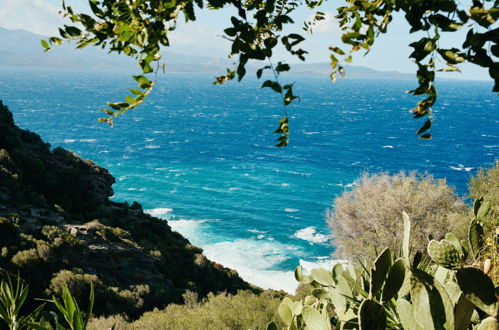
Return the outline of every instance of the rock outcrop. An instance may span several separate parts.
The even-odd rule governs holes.
[[[194,291],[203,296],[210,292],[235,292],[239,289],[257,289],[242,280],[236,272],[206,259],[201,249],[191,245],[188,240],[170,229],[166,221],[146,215],[139,204],[118,203],[108,200],[113,194],[112,185],[115,181],[112,175],[105,169],[61,147],[51,150],[49,144],[43,142],[37,134],[18,128],[14,123],[12,115],[0,100],[0,271],[4,274],[20,274],[30,285],[32,294],[41,297],[60,292],[64,284],[75,292],[76,296],[85,301],[90,283],[96,288],[96,314],[127,313],[132,318],[153,307],[161,308],[169,303],[182,301],[181,295],[187,290]]]

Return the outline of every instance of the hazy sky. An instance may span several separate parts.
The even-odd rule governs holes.
[[[230,17],[235,11],[228,9],[215,11],[206,10],[198,11],[196,23],[183,24],[181,19],[176,31],[170,34],[171,42],[171,50],[178,53],[209,56],[214,57],[226,57],[230,44],[221,37],[224,28],[230,26]],[[61,0],[0,0],[0,26],[9,29],[22,29],[35,33],[45,35],[57,35],[57,28],[65,22],[58,13],[61,5]],[[409,28],[403,17],[399,16],[394,19],[387,34],[380,37],[369,54],[365,56],[358,54],[354,59],[353,65],[361,65],[380,70],[393,70],[403,72],[415,72],[416,67],[408,57],[412,50],[408,45],[412,40],[417,40],[418,36],[408,34]],[[339,33],[333,17],[338,1],[329,1],[321,9],[330,19],[323,21],[315,27],[314,34],[301,45],[311,53],[307,57],[307,62],[324,62],[329,61],[327,47],[333,45],[339,45]],[[446,77],[458,79],[490,79],[486,70],[472,65],[466,65],[461,67],[463,74],[451,73]],[[293,17],[296,23],[289,32],[305,33],[301,29],[305,19],[312,16],[313,12],[305,8],[297,11]],[[461,44],[464,38],[464,32],[450,34],[446,33],[441,39],[441,44]],[[276,60],[285,60],[289,62],[298,62],[283,51],[277,51],[275,55]],[[66,0],[67,4],[79,9],[85,8],[87,0]]]

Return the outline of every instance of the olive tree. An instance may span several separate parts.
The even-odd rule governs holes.
[[[402,213],[404,210],[413,221],[412,239],[411,243],[416,249],[424,251],[430,236],[440,240],[449,230],[464,238],[467,224],[467,207],[455,193],[452,187],[448,186],[444,180],[435,180],[432,176],[401,172],[395,175],[384,174],[365,174],[355,182],[353,189],[347,190],[334,200],[333,210],[328,213],[327,219],[331,228],[333,244],[336,248],[336,256],[354,261],[356,257],[369,258],[375,257],[381,249],[388,247],[394,251],[399,251],[403,239],[399,235],[403,228]]]

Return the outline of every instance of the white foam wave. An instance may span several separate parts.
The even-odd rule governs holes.
[[[449,166],[449,168],[450,168],[457,171],[464,171],[468,172],[474,169],[474,167],[466,167],[462,164],[458,164],[457,168],[456,166]]]
[[[324,243],[328,241],[329,237],[326,235],[317,232],[315,227],[311,226],[299,230],[292,236],[312,243]]]
[[[248,232],[262,234],[266,233],[267,232],[256,229],[249,229]]]
[[[156,208],[152,209],[148,209],[144,210],[144,212],[150,215],[155,217],[159,217],[164,216],[171,212],[173,212],[173,209],[171,208]]]
[[[294,294],[297,284],[292,271],[272,270],[274,266],[288,259],[286,256],[292,250],[292,246],[287,245],[273,241],[253,239],[237,239],[239,240],[214,243],[203,246],[204,253],[209,259],[222,264],[227,267],[235,269],[242,278],[249,282],[266,289],[269,288],[279,290],[281,289]]]
[[[197,227],[202,224],[208,221],[206,220],[193,220],[181,219],[179,220],[169,220],[168,223],[174,230],[178,231],[177,229],[188,227]]]
[[[156,145],[146,145],[145,148],[148,149],[157,149],[161,147],[157,145]]]
[[[300,209],[290,208],[285,208],[284,211],[290,213],[298,212],[299,210]]]
[[[67,143],[73,143],[77,140],[73,139],[66,139],[62,142]]]
[[[81,139],[78,141],[83,142],[91,143],[96,142],[96,139]]]
[[[131,187],[126,190],[131,191],[139,191],[144,192],[142,191],[147,191],[147,188],[141,188]]]
[[[383,148],[387,148],[391,149],[395,148],[391,145],[385,145],[383,146],[381,147]]]

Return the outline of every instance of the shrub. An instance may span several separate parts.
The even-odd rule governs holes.
[[[89,323],[86,330],[101,330],[108,329],[127,330],[131,328],[127,321],[125,317],[120,315],[114,315],[106,318],[102,316],[98,318],[92,318]]]
[[[38,265],[42,260],[38,254],[36,247],[31,249],[23,250],[16,253],[12,258],[12,263],[14,263],[17,267],[24,268],[34,267]]]
[[[436,238],[441,238],[447,231],[452,230],[460,237],[464,237],[466,218],[466,206],[454,192],[453,188],[446,185],[445,180],[435,180],[431,175],[419,175],[413,172],[408,174],[402,172],[392,176],[385,173],[377,174],[364,174],[355,184],[353,189],[345,192],[334,200],[333,210],[328,214],[327,219],[332,231],[333,244],[336,248],[335,256],[352,260],[358,256],[365,258],[374,258],[381,247],[390,247],[394,252],[398,250],[401,244],[401,239],[399,233],[402,229],[401,213],[404,209],[414,222],[413,239],[413,244],[418,250],[423,250],[427,241],[427,237],[431,235]]]
[[[218,295],[209,294],[207,299],[198,305],[191,301],[195,298],[191,296],[187,297],[191,303],[188,305],[169,305],[166,309],[161,311],[157,310],[145,313],[141,318],[124,329],[184,329],[182,330],[214,329],[218,330],[225,329],[229,330],[244,329],[266,329],[267,324],[272,321],[276,321],[276,311],[281,299],[266,294],[256,295],[246,290],[240,291],[235,295],[231,295],[223,293]]]
[[[499,221],[499,161],[496,161],[495,166],[487,170],[481,169],[476,176],[471,178],[469,184],[470,197],[473,199],[477,199],[481,197],[486,201],[490,203],[491,205],[486,221],[490,225],[497,226]]]
[[[470,197],[476,199],[482,196],[484,201],[490,205],[489,213],[484,217],[481,222],[484,227],[485,239],[486,245],[479,253],[475,261],[475,265],[482,267],[486,263],[490,263],[496,266],[490,270],[489,276],[493,279],[496,284],[499,283],[499,254],[499,173],[499,161],[497,161],[494,167],[487,170],[481,169],[476,176],[471,178],[469,186],[470,193]]]

